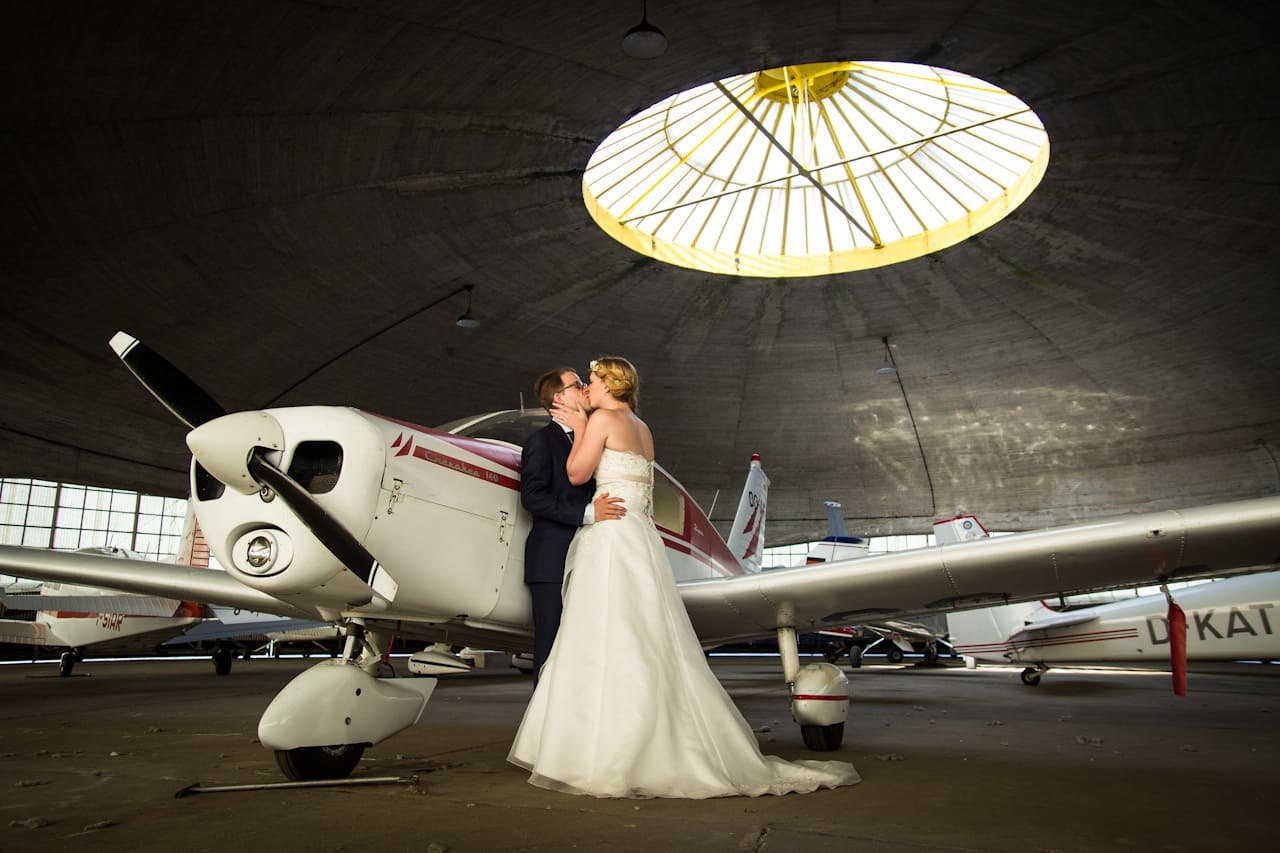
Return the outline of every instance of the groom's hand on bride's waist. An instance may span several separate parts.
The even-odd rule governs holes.
[[[610,496],[608,492],[603,492],[594,499],[594,518],[597,523],[601,521],[619,519],[626,515],[626,509],[622,498]]]

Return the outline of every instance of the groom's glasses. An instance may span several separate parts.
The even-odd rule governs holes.
[[[566,391],[572,389],[585,390],[587,386],[585,382],[579,381],[577,382],[568,384],[563,387],[561,391]]]

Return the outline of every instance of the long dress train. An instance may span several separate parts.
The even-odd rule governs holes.
[[[640,455],[605,448],[596,472],[597,491],[625,498],[627,516],[581,528],[572,544],[566,565],[564,618],[507,760],[531,771],[530,783],[553,790],[604,797],[663,797],[696,798],[801,792],[856,783],[861,779],[851,764],[834,761],[788,761],[761,753],[755,736],[710,669],[677,590],[665,550],[651,519],[652,465]]]

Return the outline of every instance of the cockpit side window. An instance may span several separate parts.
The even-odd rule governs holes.
[[[655,472],[653,494],[653,516],[655,524],[673,532],[683,534],[685,529],[685,503],[683,494],[666,478]]]

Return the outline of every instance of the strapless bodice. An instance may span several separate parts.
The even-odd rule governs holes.
[[[653,463],[637,453],[612,449],[605,447],[595,472],[596,494],[607,492],[611,495],[623,497],[630,511],[639,511],[647,515],[650,513],[653,475]]]

